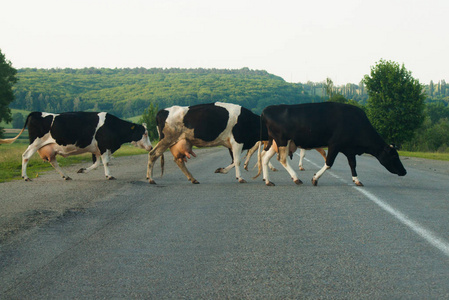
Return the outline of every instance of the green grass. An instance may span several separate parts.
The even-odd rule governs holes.
[[[402,156],[414,157],[428,159],[445,161],[449,161],[449,153],[431,152],[415,152],[403,151],[399,151],[399,155]]]
[[[0,183],[15,180],[21,179],[22,152],[23,153],[28,146],[28,142],[20,142],[16,141],[15,143],[7,145],[0,145]],[[37,153],[29,161],[27,169],[27,175],[32,179],[38,177],[42,172],[49,171],[56,172],[48,162],[44,162]],[[58,164],[63,168],[66,166],[84,162],[88,163],[91,162],[91,153],[83,154],[82,155],[72,156],[65,158],[57,155]],[[145,154],[149,152],[135,147],[129,144],[124,144],[119,150],[114,153],[115,157],[134,155]]]

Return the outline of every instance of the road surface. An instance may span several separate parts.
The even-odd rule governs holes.
[[[233,171],[228,174],[213,174],[216,168],[226,166],[230,161],[228,150],[220,148],[198,150],[198,157],[189,161],[187,167],[202,184],[194,185],[188,182],[167,153],[165,175],[161,178],[155,177],[157,185],[150,185],[145,181],[146,156],[116,158],[111,169],[117,181],[105,181],[101,169],[89,174],[76,174],[77,165],[67,170],[74,180],[65,182],[53,171],[34,179],[32,183],[18,182],[0,184],[2,196],[0,218],[5,233],[0,250],[0,299],[112,299],[218,299],[222,298],[259,299],[311,298],[316,299],[390,299],[394,298],[433,299],[449,298],[449,163],[410,159],[402,160],[408,172],[404,178],[391,174],[371,156],[358,157],[358,174],[365,187],[354,187],[345,157],[340,153],[334,167],[320,179],[316,188],[309,181],[324,161],[316,151],[307,151],[305,171],[299,173],[304,185],[296,186],[277,161],[273,164],[281,171],[271,174],[276,187],[266,187],[260,178],[252,180],[255,170],[244,173],[247,184],[237,184]],[[295,156],[292,164],[297,165],[299,156]],[[160,172],[158,162],[154,174]]]

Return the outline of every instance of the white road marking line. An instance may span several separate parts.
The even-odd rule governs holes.
[[[406,215],[395,209],[391,206],[363,188],[352,186],[355,190],[361,193],[385,211],[390,214],[430,244],[442,252],[447,256],[449,256],[449,243],[443,239],[439,237],[431,231],[425,228],[416,222],[407,217]],[[329,171],[325,172],[345,183],[349,183],[343,179]],[[320,166],[306,158],[303,158],[308,162],[315,166],[315,167],[320,168]]]
[[[374,195],[367,191],[361,188],[354,186],[354,190],[355,189],[364,195],[384,210],[392,215],[402,223],[408,227],[413,231],[423,238],[429,243],[441,251],[447,256],[449,256],[449,244],[444,240],[438,237],[438,236],[407,217],[406,215],[398,211]]]

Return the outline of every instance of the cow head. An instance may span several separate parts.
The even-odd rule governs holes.
[[[134,146],[144,149],[147,151],[151,151],[152,149],[151,141],[150,141],[147,128],[145,123],[144,122],[141,126],[137,125],[136,126],[136,127],[140,127],[139,129],[137,128],[135,129],[138,134],[138,135],[137,139],[131,142]]]
[[[397,175],[402,176],[406,175],[407,172],[399,158],[399,155],[397,151],[393,145],[385,145],[385,146],[377,157],[380,163],[390,172]]]

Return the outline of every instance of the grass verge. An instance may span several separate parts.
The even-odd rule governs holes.
[[[428,159],[445,161],[449,161],[449,153],[431,152],[415,152],[403,151],[399,151],[399,155],[402,156],[412,157]]]
[[[22,179],[21,176],[22,154],[28,146],[28,142],[20,142],[16,141],[14,144],[0,145],[0,183],[15,180]],[[27,168],[27,174],[31,179],[38,177],[40,173],[51,170],[55,172],[52,167],[48,162],[44,162],[37,153],[30,159]],[[83,162],[91,162],[91,153],[88,153],[80,155],[65,158],[57,155],[58,164],[62,167]],[[135,147],[130,144],[124,144],[119,150],[114,153],[114,157],[145,154],[149,152]]]

